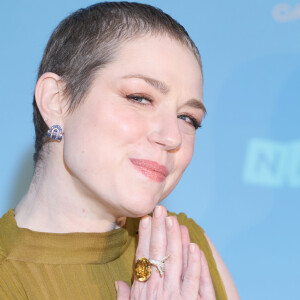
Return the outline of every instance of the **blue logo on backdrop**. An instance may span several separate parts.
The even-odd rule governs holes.
[[[286,186],[294,188],[300,187],[300,140],[289,142],[279,142],[260,139],[251,139],[249,143],[247,151],[244,171],[243,178],[245,182],[252,184],[273,187],[279,187]]]
[[[278,22],[287,22],[292,21],[298,19],[300,19],[300,3],[296,4],[293,8],[291,5],[284,3],[280,3],[273,8],[272,13],[273,19]]]

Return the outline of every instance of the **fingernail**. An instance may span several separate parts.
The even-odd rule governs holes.
[[[142,226],[145,228],[147,228],[149,224],[150,217],[148,216],[146,216],[142,218]]]
[[[118,294],[118,284],[116,280],[115,282],[115,287]]]
[[[190,247],[189,248],[191,253],[194,253],[195,251],[195,244],[194,243],[190,243]]]
[[[162,211],[161,206],[156,206],[154,214],[156,218],[159,218],[161,215]]]
[[[171,228],[173,224],[173,222],[172,217],[166,217],[166,224],[168,228]]]

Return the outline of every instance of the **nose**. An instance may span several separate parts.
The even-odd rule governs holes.
[[[168,115],[164,114],[156,117],[152,119],[151,126],[148,135],[148,140],[153,144],[157,145],[161,147],[167,151],[171,151],[178,150],[182,143],[182,138],[181,133],[179,128],[178,119],[176,114],[169,114]]]

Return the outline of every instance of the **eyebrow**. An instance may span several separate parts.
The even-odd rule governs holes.
[[[195,99],[191,99],[187,101],[188,102],[183,105],[186,106],[187,106],[202,110],[205,116],[207,113],[207,111],[204,105],[201,101]]]
[[[164,82],[158,80],[147,76],[145,76],[141,74],[132,74],[130,75],[126,75],[121,78],[123,78],[127,79],[128,78],[137,78],[142,79],[149,84],[159,91],[163,94],[165,94],[169,93],[170,89],[168,85]]]
[[[154,87],[155,89],[159,91],[163,94],[165,95],[169,93],[170,89],[168,85],[164,82],[141,74],[131,74],[121,77],[125,79],[135,78],[142,79],[147,83]],[[204,105],[201,101],[194,99],[190,99],[183,105],[185,106],[194,107],[192,108],[201,109],[204,113],[205,116],[207,113],[207,111]]]

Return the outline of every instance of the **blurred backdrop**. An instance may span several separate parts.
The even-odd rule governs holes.
[[[300,116],[300,0],[269,0],[227,1],[189,0],[141,1],[161,8],[185,26],[200,50],[204,67],[204,99],[208,114],[198,132],[194,158],[179,185],[164,203],[169,210],[177,212],[183,211],[204,228],[215,244],[232,274],[242,298],[246,300],[271,299],[298,299],[300,247],[299,235],[300,223]],[[38,66],[46,43],[52,31],[59,21],[74,10],[95,3],[87,0],[20,0],[2,2],[0,13],[0,63],[1,67],[0,78],[1,96],[0,101],[1,155],[0,188],[0,215],[4,214],[10,207],[14,207],[26,191],[32,175],[32,160],[34,137],[32,121],[32,99]]]

